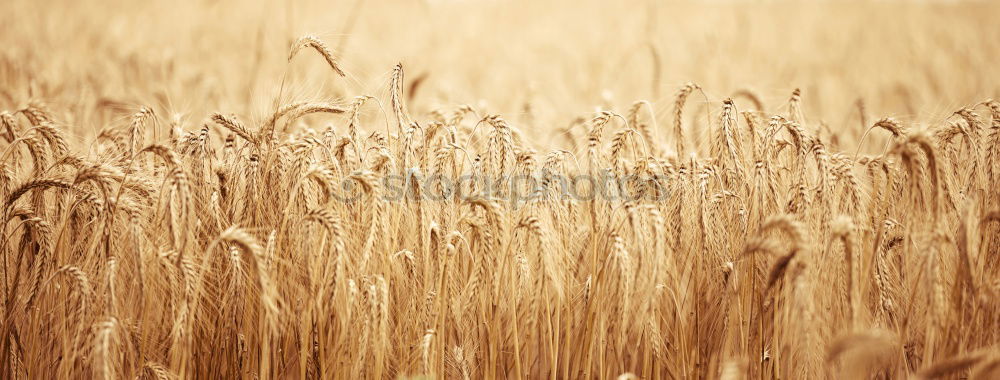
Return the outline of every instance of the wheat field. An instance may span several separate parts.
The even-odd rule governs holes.
[[[1000,101],[1000,3],[954,1],[667,1],[523,0],[65,1],[7,0],[0,3],[0,253],[3,257],[0,378],[19,379],[916,379],[999,379],[1000,359]]]

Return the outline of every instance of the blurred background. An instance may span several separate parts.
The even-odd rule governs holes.
[[[718,102],[745,88],[757,93],[769,113],[781,110],[794,88],[802,88],[806,121],[825,124],[836,133],[854,136],[861,134],[859,100],[870,117],[894,116],[908,123],[934,124],[960,107],[1000,94],[1000,6],[995,2],[919,2],[885,1],[792,2],[764,1],[417,0],[165,1],[3,0],[0,6],[0,109],[13,109],[34,98],[43,100],[70,125],[76,138],[87,139],[108,123],[118,122],[143,104],[162,114],[182,116],[188,129],[197,128],[210,112],[234,113],[247,120],[259,120],[272,111],[284,75],[283,101],[349,99],[360,94],[387,98],[391,71],[398,61],[404,66],[410,112],[420,121],[432,110],[470,104],[482,112],[499,113],[530,135],[545,140],[554,129],[601,108],[624,112],[636,99],[652,102],[662,125],[670,121],[674,93],[688,81],[701,85],[707,97],[692,97],[691,102],[718,108]],[[310,52],[287,62],[290,42],[305,34],[315,34],[331,47],[348,77],[335,76],[320,57]]]

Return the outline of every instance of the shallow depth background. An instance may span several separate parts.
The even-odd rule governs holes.
[[[420,82],[408,107],[419,121],[432,109],[468,104],[490,113],[499,113],[544,145],[555,129],[600,107],[624,111],[634,100],[652,100],[662,124],[669,120],[674,92],[688,80],[702,85],[713,106],[739,89],[754,89],[773,113],[781,108],[794,88],[802,88],[806,120],[816,126],[821,122],[849,141],[861,133],[856,102],[862,98],[870,118],[894,116],[908,123],[935,124],[959,107],[1000,94],[1000,25],[998,4],[961,2],[814,2],[528,1],[366,1],[362,0],[230,1],[65,1],[7,0],[0,3],[0,47],[0,109],[12,109],[34,97],[43,100],[70,125],[76,139],[87,141],[108,123],[120,123],[140,105],[152,106],[160,115],[182,114],[186,129],[197,128],[211,111],[233,113],[253,121],[272,111],[283,73],[288,72],[283,101],[348,98],[363,94],[386,97],[391,70],[398,61],[403,64],[408,84]],[[316,54],[302,54],[289,64],[286,59],[290,42],[303,34],[315,34],[327,42],[347,72],[347,78],[335,77]],[[692,102],[705,104],[705,97],[692,97]]]

